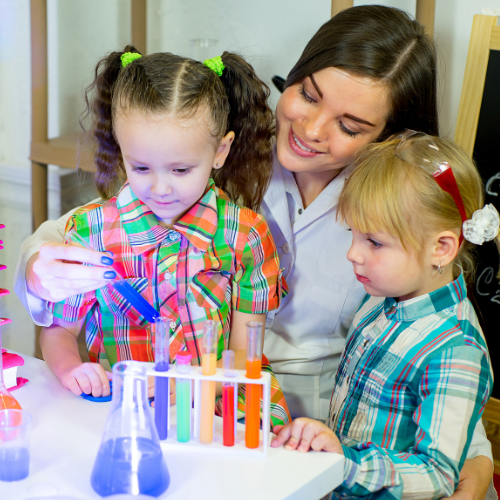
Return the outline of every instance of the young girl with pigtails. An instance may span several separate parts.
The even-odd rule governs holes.
[[[65,233],[76,232],[92,249],[111,253],[109,264],[171,322],[170,356],[173,361],[178,351],[188,350],[195,364],[201,364],[203,321],[214,320],[219,327],[218,359],[226,348],[236,351],[236,368],[245,368],[246,322],[264,321],[267,312],[279,306],[283,288],[277,253],[268,226],[262,217],[253,211],[261,202],[270,177],[273,116],[267,104],[269,90],[243,58],[228,52],[204,63],[167,53],[142,56],[129,45],[123,53],[115,51],[98,63],[95,80],[86,93],[87,109],[93,120],[93,136],[96,142],[96,184],[103,201],[82,207],[68,221]],[[98,362],[107,359],[111,365],[122,360],[155,361],[149,324],[136,310],[124,305],[111,284],[51,305],[55,322],[42,330],[41,345],[44,359],[66,387],[76,394],[91,393],[96,396],[109,394],[108,374]],[[272,424],[288,423],[288,410],[277,381],[273,378],[272,399]],[[86,343],[91,362],[84,364],[79,356],[76,339],[86,320]],[[116,195],[115,186],[123,173],[127,181]],[[240,409],[245,409],[243,391],[240,395]],[[264,369],[271,369],[264,358]]]
[[[471,160],[453,143],[423,134],[407,131],[396,139],[368,146],[356,162],[339,198],[338,217],[352,232],[352,244],[347,254],[356,275],[368,294],[355,315],[336,376],[327,425],[302,417],[281,429],[271,445],[304,452],[311,449],[345,454],[344,481],[334,492],[338,497],[369,496],[373,498],[439,498],[451,496],[458,485],[460,472],[467,454],[474,430],[492,391],[493,377],[487,346],[473,307],[467,296],[466,281],[474,275],[473,246],[499,237],[499,214],[492,205],[483,206],[483,191],[480,175]]]

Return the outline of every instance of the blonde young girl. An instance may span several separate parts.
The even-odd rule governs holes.
[[[422,134],[408,132],[394,140],[369,146],[361,155],[340,196],[338,215],[352,229],[353,241],[347,256],[357,277],[369,294],[355,316],[338,371],[330,406],[329,426],[301,417],[283,428],[272,444],[277,446],[285,442],[288,449],[329,451],[345,454],[344,482],[334,491],[347,496],[381,495],[390,497],[439,498],[452,495],[459,481],[459,473],[467,454],[473,431],[491,392],[493,379],[487,347],[474,310],[467,296],[465,281],[473,273],[472,242],[479,244],[498,235],[499,215],[492,206],[483,207],[481,178],[471,160],[455,144]]]
[[[267,312],[278,307],[282,293],[281,276],[276,249],[265,220],[249,208],[241,208],[236,201],[255,209],[261,202],[271,169],[272,114],[267,104],[268,88],[241,57],[228,53],[203,63],[166,53],[142,56],[132,47],[126,47],[125,51],[112,53],[97,65],[95,81],[86,94],[97,146],[95,160],[97,168],[96,185],[104,201],[82,207],[69,220],[66,232],[75,232],[94,250],[111,252],[113,259],[102,264],[112,265],[111,278],[118,272],[165,317],[171,321],[170,355],[173,361],[178,351],[189,350],[196,365],[200,363],[202,326],[206,319],[215,320],[219,333],[219,359],[224,348],[235,349],[237,367],[244,368],[247,321],[264,321]],[[108,374],[98,362],[105,359],[111,364],[128,359],[154,361],[153,337],[147,321],[118,294],[111,282],[101,288],[52,304],[54,324],[42,330],[41,345],[44,358],[65,387],[76,393],[109,394]],[[274,423],[288,422],[288,411],[281,391],[274,378],[272,419]],[[78,353],[76,338],[85,319],[87,348],[92,362],[83,363]],[[121,172],[128,180],[114,197],[114,188]]]

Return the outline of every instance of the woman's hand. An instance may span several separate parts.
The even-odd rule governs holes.
[[[95,290],[103,286],[111,279],[116,278],[116,273],[106,266],[112,265],[113,261],[107,253],[103,253],[73,245],[67,245],[50,242],[41,246],[40,250],[29,259],[26,270],[26,279],[29,291],[42,299],[53,302],[58,302],[71,296]],[[82,263],[91,264],[96,267],[83,266]]]
[[[88,362],[75,365],[69,368],[62,373],[60,378],[64,387],[68,389],[76,395],[87,394],[92,394],[93,397],[110,396],[110,388],[109,381],[112,377],[111,373],[106,371],[97,363],[90,363]]]
[[[474,458],[465,460],[463,467],[460,473],[460,480],[455,493],[449,498],[453,500],[483,500],[485,497],[492,480],[493,474],[493,468],[491,460],[484,456],[478,456]]]
[[[284,448],[288,450],[296,450],[300,452],[306,452],[311,449],[315,451],[324,451],[344,454],[339,440],[333,431],[325,425],[313,419],[305,418],[299,418],[284,426],[275,426],[274,431],[278,435],[271,441],[271,447],[278,447],[285,443]]]

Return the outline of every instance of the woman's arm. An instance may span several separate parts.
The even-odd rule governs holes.
[[[77,247],[69,247],[63,244],[64,230],[67,222],[74,212],[72,210],[55,221],[46,221],[22,244],[14,278],[14,290],[36,324],[43,326],[49,326],[52,322],[52,315],[47,309],[47,301],[58,301],[73,295],[96,289],[104,284],[103,275],[106,269],[73,264],[65,261],[83,262],[103,267],[102,258],[109,257],[105,254]]]
[[[493,496],[487,498],[498,498],[492,483],[493,471],[493,465],[491,459],[481,455],[471,459],[467,459],[460,473],[460,480],[457,488],[455,492],[450,498],[454,500],[483,500],[490,491]]]
[[[488,498],[497,498],[495,491],[492,484],[493,470],[493,459],[491,451],[491,443],[488,441],[482,420],[479,420],[474,431],[467,458],[460,473],[460,481],[455,493],[450,497],[454,500],[483,500],[488,492],[489,494],[493,493],[493,497]]]
[[[52,326],[42,328],[40,343],[44,359],[53,372],[61,381],[64,387],[79,395],[83,392],[97,397],[110,394],[109,380],[112,375],[108,373],[97,363],[82,363],[78,349],[77,338],[82,327],[84,319],[74,322],[68,322],[55,317]]]

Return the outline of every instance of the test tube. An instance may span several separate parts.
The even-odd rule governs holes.
[[[215,406],[215,397],[216,383],[203,380],[201,386],[201,401],[200,424],[200,443],[204,444],[208,444],[212,443],[213,437],[213,426]],[[216,371],[217,345],[217,329],[214,321],[206,320],[204,324],[203,349],[202,358],[202,375],[214,375]]]
[[[191,392],[191,379],[177,378],[176,383],[177,432],[177,440],[180,442],[188,442],[191,436],[190,432],[191,424],[191,403],[192,399]],[[192,355],[187,351],[182,351],[177,353],[176,358],[176,362],[177,372],[185,374],[191,372],[191,363]]]
[[[247,448],[258,448],[259,444],[260,418],[260,405],[262,386],[255,384],[246,384],[246,391],[245,422],[246,425],[245,434],[245,443]],[[246,377],[252,379],[260,379],[261,375],[262,353],[262,339],[263,323],[259,322],[247,322],[247,348]]]
[[[231,382],[223,382],[222,385],[223,421],[223,446],[234,446],[235,430],[235,385],[238,385]],[[223,368],[223,375],[226,377],[234,377],[236,374],[234,370],[234,351],[230,350],[226,350],[222,352]]]
[[[168,438],[169,418],[169,386],[170,386],[168,377],[157,376],[155,379],[155,422],[160,441]],[[156,318],[154,325],[155,331],[155,369],[161,372],[169,370],[169,335],[166,334],[170,332],[170,320],[164,317]]]

